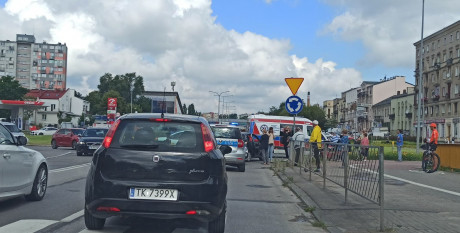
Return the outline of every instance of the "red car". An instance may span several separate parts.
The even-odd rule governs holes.
[[[85,129],[79,128],[73,128],[69,129],[60,129],[53,134],[51,142],[51,145],[53,149],[57,149],[59,147],[71,147],[75,149],[79,140],[79,136],[81,136],[84,130]]]

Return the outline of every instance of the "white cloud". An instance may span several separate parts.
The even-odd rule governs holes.
[[[414,67],[415,51],[413,43],[420,40],[421,29],[422,1],[403,1],[397,0],[379,1],[357,0],[348,1],[338,0],[322,0],[331,5],[345,9],[343,13],[337,16],[325,27],[323,32],[334,34],[345,40],[351,41],[360,40],[366,49],[366,54],[360,63],[365,65],[378,64],[383,64],[387,67]],[[425,1],[425,27],[424,36],[427,36],[458,20],[458,9],[460,9],[460,1],[456,0],[445,0],[441,2],[435,1]]]
[[[312,93],[312,103],[322,104],[322,100],[335,98],[337,94],[347,89],[350,84],[357,85],[361,79],[360,73],[353,69],[337,69],[335,62],[318,59],[312,63],[306,58],[288,54],[292,46],[289,40],[277,40],[250,32],[241,33],[231,30],[227,30],[215,22],[212,12],[210,0],[194,0],[130,1],[82,0],[78,2],[57,0],[41,0],[25,2],[18,0],[8,0],[6,14],[0,9],[0,17],[16,23],[21,27],[35,23],[47,26],[47,30],[42,29],[35,35],[38,40],[45,39],[51,43],[66,43],[68,47],[68,87],[73,88],[84,94],[97,88],[99,77],[105,73],[120,74],[134,72],[144,77],[144,84],[147,90],[162,91],[165,87],[170,90],[170,81],[176,81],[175,90],[179,92],[182,103],[189,104],[194,103],[197,110],[202,112],[217,111],[217,98],[208,91],[229,91],[231,96],[225,99],[233,102],[238,113],[253,113],[260,110],[267,111],[270,106],[277,106],[291,94],[284,80],[287,77],[304,77],[305,81],[298,92],[304,99],[308,90]],[[0,27],[0,34],[15,37],[10,28]],[[29,5],[36,5],[41,10],[31,15]]]

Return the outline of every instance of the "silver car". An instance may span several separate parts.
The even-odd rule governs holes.
[[[226,165],[236,166],[240,172],[245,172],[245,160],[247,151],[246,146],[244,142],[239,128],[235,126],[229,125],[224,125],[218,124],[220,125],[211,125],[212,130],[216,139],[218,146],[225,145],[232,147],[232,152],[225,155]]]
[[[0,122],[0,124],[1,124],[7,128],[13,135],[14,137],[18,138],[20,136],[26,137],[27,141],[28,139],[25,135],[16,125],[16,124],[8,122]]]
[[[36,151],[24,147],[27,143],[26,137],[20,136],[17,139],[0,123],[0,169],[1,173],[0,186],[0,201],[7,199],[25,195],[26,199],[32,201],[38,201],[43,198],[47,190],[48,172],[48,166],[46,160],[42,154]]]

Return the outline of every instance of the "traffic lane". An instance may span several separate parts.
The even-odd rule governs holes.
[[[451,172],[446,172],[439,170],[433,173],[428,173],[424,172],[421,168],[421,161],[405,161],[401,162],[393,161],[385,161],[384,167],[387,178],[400,178],[400,182],[401,181],[405,180],[441,189],[455,192],[460,193],[460,182],[457,181],[460,179],[460,174]]]
[[[44,198],[41,201],[33,202],[26,201],[24,197],[20,197],[13,199],[0,202],[0,227],[25,219],[42,219],[58,221],[74,213],[79,211],[83,208],[84,202],[85,178],[80,178],[80,179],[67,182],[53,186],[49,186]],[[69,176],[73,171],[60,173],[60,176]]]
[[[92,156],[77,156],[75,150],[68,148],[63,148],[53,149],[49,146],[26,146],[29,148],[38,151],[43,154],[46,159],[47,159],[49,170],[58,169],[67,167],[72,166],[86,164],[92,160]]]
[[[227,172],[229,179],[229,186],[227,198],[227,214],[226,233],[254,232],[265,232],[269,233],[288,232],[325,232],[320,228],[316,228],[311,225],[311,220],[304,216],[304,212],[299,206],[300,201],[296,197],[288,188],[283,187],[282,182],[275,176],[268,166],[262,166],[257,160],[246,164],[246,172],[238,172],[236,167],[227,167]],[[39,232],[48,232],[77,232],[81,233],[92,232],[118,232],[135,233],[147,232],[170,233],[188,232],[192,233],[199,232],[207,232],[207,223],[191,220],[161,220],[145,218],[131,217],[127,218],[119,217],[112,217],[107,219],[104,229],[97,231],[89,231],[85,228],[84,219],[81,215],[80,217],[68,224],[60,223]]]

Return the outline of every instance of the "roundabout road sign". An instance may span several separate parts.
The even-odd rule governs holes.
[[[285,106],[288,113],[293,114],[297,114],[302,110],[303,106],[303,102],[301,98],[297,96],[294,95],[287,98]]]

